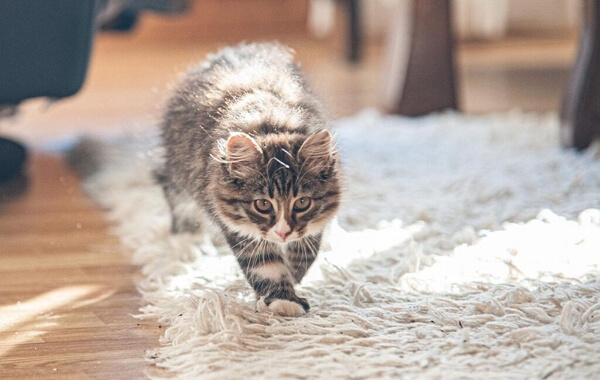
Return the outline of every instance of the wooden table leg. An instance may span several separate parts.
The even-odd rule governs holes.
[[[600,7],[597,0],[584,0],[584,21],[582,33],[580,37],[578,54],[567,86],[560,115],[561,125],[561,141],[564,147],[571,147],[581,150],[587,148],[595,138],[600,138]]]
[[[348,54],[347,56],[349,61],[355,63],[359,61],[361,57],[362,37],[362,25],[360,17],[361,13],[361,7],[360,0],[347,0],[349,26],[348,35],[347,47]]]
[[[453,49],[453,38],[451,26],[451,4],[449,0],[412,0],[412,3],[398,13],[398,23],[407,25],[406,30],[399,30],[394,32],[408,35],[397,40],[397,46],[389,49],[402,49],[407,50],[406,54],[400,53],[390,59],[388,64],[389,68],[386,78],[393,80],[388,86],[400,86],[400,90],[389,91],[388,99],[384,99],[385,105],[390,112],[408,116],[417,116],[440,110],[457,108],[457,99],[455,87],[455,69]],[[407,18],[406,12],[410,13]]]

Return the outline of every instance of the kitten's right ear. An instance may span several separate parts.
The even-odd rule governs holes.
[[[258,162],[262,156],[262,150],[255,140],[250,136],[244,133],[237,132],[231,134],[225,145],[225,153],[229,168],[230,173],[236,176],[243,177],[255,174],[255,171],[252,164]]]
[[[314,174],[318,174],[330,165],[333,147],[332,142],[332,137],[330,132],[326,130],[322,130],[308,137],[299,150],[297,155],[300,160],[305,163],[303,165],[306,170]]]

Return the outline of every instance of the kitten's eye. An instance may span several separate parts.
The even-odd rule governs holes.
[[[302,197],[297,199],[294,203],[294,211],[300,212],[308,210],[312,204],[312,199],[308,197]]]
[[[273,208],[272,204],[269,200],[265,199],[259,199],[254,201],[254,206],[258,212],[263,213],[269,213],[272,209]]]

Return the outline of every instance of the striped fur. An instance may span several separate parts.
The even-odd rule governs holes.
[[[295,64],[290,50],[277,44],[251,44],[227,48],[187,72],[181,79],[167,105],[162,125],[162,137],[165,150],[165,164],[158,177],[171,207],[173,232],[195,232],[199,229],[201,220],[211,220],[219,225],[257,297],[276,313],[295,316],[309,310],[308,302],[295,294],[294,283],[300,282],[317,255],[323,229],[336,213],[341,199],[341,170],[331,134],[327,130],[328,120],[319,102],[310,90]]]

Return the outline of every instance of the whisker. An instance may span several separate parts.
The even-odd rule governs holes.
[[[244,254],[245,254],[247,250],[251,247],[256,245],[256,238],[251,236],[247,239],[251,239],[254,241],[252,241],[247,245],[239,252],[236,255],[236,257],[240,257]]]
[[[290,166],[282,161],[275,157],[271,158],[275,160],[279,163],[284,167],[287,169],[291,168],[290,167]]]
[[[306,242],[307,244],[310,248],[311,252],[311,256],[314,257],[315,257],[317,253],[316,251],[317,251],[313,241],[312,242],[311,237],[306,237]]]
[[[304,244],[302,244],[303,254],[303,258],[305,265],[308,260],[308,246]]]
[[[249,236],[244,239],[239,241],[238,243],[231,247],[232,251],[235,247],[236,248],[242,244],[246,243],[247,242],[252,239],[255,239],[251,236]]]

